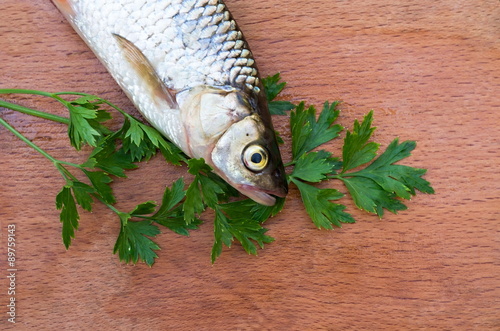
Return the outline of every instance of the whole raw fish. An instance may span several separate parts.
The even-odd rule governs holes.
[[[189,156],[195,158],[204,158],[214,171],[242,193],[263,205],[275,205],[275,196],[284,197],[287,192],[287,184],[284,170],[265,96],[254,59],[242,34],[222,0],[52,0],[105,66],[147,120]]]

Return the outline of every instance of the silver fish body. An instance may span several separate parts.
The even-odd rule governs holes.
[[[52,0],[105,66],[147,120],[190,157],[202,158],[223,178],[242,193],[262,204],[274,205],[276,196],[284,197],[288,190],[283,166],[265,96],[256,65],[245,39],[223,2],[216,0]]]

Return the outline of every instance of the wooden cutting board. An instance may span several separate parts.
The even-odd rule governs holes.
[[[257,257],[247,255],[238,243],[225,250],[213,266],[210,262],[210,250],[213,243],[212,213],[204,214],[205,223],[187,239],[166,231],[155,239],[162,248],[154,267],[125,265],[111,252],[119,230],[119,221],[111,211],[97,203],[92,213],[81,212],[80,228],[68,252],[62,244],[60,219],[53,200],[64,183],[52,164],[0,126],[0,319],[1,329],[76,330],[285,330],[396,329],[499,330],[500,322],[500,2],[492,0],[473,2],[452,0],[434,1],[331,1],[227,0],[227,4],[245,33],[264,76],[280,72],[288,85],[282,98],[320,106],[326,100],[343,100],[339,122],[347,128],[373,108],[377,131],[373,138],[385,148],[393,138],[418,141],[418,147],[404,164],[429,169],[426,177],[437,191],[435,195],[419,194],[407,204],[409,209],[396,215],[388,213],[382,220],[356,209],[347,197],[343,201],[358,222],[333,231],[317,230],[306,216],[297,189],[292,187],[284,211],[265,224],[276,241],[266,246]],[[26,0],[2,0],[0,27],[0,88],[21,88],[54,91],[70,90],[98,94],[137,115],[131,103],[50,1]],[[185,174],[185,169],[167,165],[158,156],[112,185],[124,211],[145,200],[160,200],[164,187]],[[82,162],[90,150],[75,152],[69,147],[64,126],[0,108],[0,116],[53,156],[72,162]],[[11,285],[7,254],[9,225],[15,225],[16,247],[15,295],[7,294]],[[64,116],[64,109],[41,98],[10,96],[5,99]],[[8,322],[10,297],[15,297],[16,325]],[[276,127],[289,138],[287,118],[276,118]],[[339,139],[325,147],[338,155],[341,143]],[[327,186],[347,191],[340,183],[332,181]],[[284,158],[290,160],[289,145],[284,145]]]

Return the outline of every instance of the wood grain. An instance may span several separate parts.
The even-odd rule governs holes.
[[[319,105],[326,100],[343,100],[340,122],[346,128],[373,108],[377,130],[374,139],[386,146],[395,136],[418,141],[418,147],[406,164],[429,169],[426,178],[434,185],[436,195],[418,195],[408,203],[409,210],[380,219],[357,210],[347,198],[345,202],[358,222],[333,231],[315,230],[301,206],[297,189],[292,189],[284,211],[266,224],[276,241],[260,251],[258,257],[248,256],[238,244],[225,250],[215,265],[211,265],[209,256],[213,239],[212,214],[205,215],[205,224],[188,238],[165,232],[156,239],[162,248],[154,267],[122,265],[112,251],[120,223],[107,208],[97,205],[93,213],[81,213],[80,227],[70,250],[63,249],[54,197],[64,182],[50,163],[0,127],[0,261],[0,324],[2,329],[141,330],[310,330],[375,329],[500,330],[500,196],[500,10],[498,1],[402,1],[398,0],[332,1],[226,0],[251,45],[263,75],[281,72],[288,85],[284,98]],[[137,115],[127,98],[49,0],[2,0],[0,27],[0,88],[26,88],[52,91],[71,90],[99,94]],[[160,199],[164,187],[183,174],[185,170],[169,166],[156,157],[124,180],[116,180],[113,186],[120,202],[117,207],[127,209],[142,201]],[[0,108],[0,116],[54,156],[77,162],[85,159],[86,151],[74,154],[69,147],[63,126]],[[16,325],[7,322],[6,233],[8,224],[16,224],[17,252]],[[61,107],[39,98],[15,96],[7,100],[64,115]],[[287,129],[286,118],[279,118],[275,126],[284,133]],[[338,154],[339,141],[327,147]],[[345,191],[337,182],[330,186]]]

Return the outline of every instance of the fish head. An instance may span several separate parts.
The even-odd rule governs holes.
[[[286,177],[274,131],[256,112],[231,125],[218,140],[211,153],[211,165],[216,173],[243,194],[263,205],[271,206],[275,204],[276,197],[285,197],[288,191]]]

